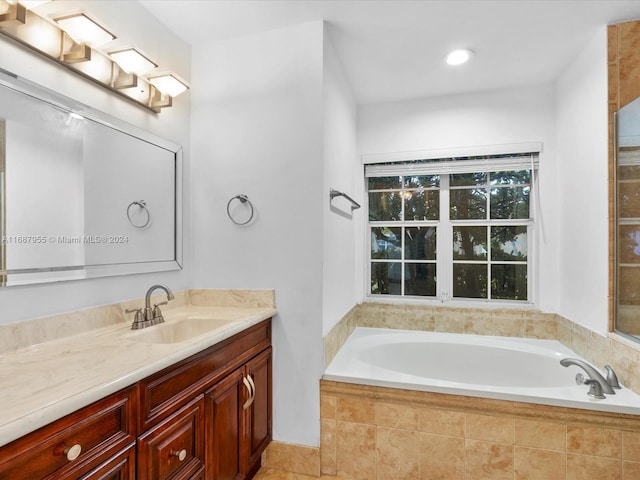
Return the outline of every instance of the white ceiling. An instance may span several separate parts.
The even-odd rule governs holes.
[[[344,69],[351,83],[358,103],[390,101],[552,82],[604,25],[640,18],[640,1],[552,0],[377,1],[359,0],[330,1],[292,0],[140,0],[141,4],[188,43],[195,46],[209,42],[310,21],[325,20]],[[459,68],[448,67],[442,60],[450,49],[468,47],[476,52],[472,61]]]

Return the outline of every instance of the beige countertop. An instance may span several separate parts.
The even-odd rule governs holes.
[[[0,354],[0,446],[115,392],[275,315],[278,311],[272,306],[233,306],[185,305],[165,311],[165,323],[140,330],[131,330],[129,322],[95,329]],[[207,328],[206,322],[211,322],[212,329],[173,343],[158,343],[155,339],[139,337],[159,327],[171,329],[174,323],[194,321],[200,324],[200,329]],[[186,322],[175,327],[182,329]]]

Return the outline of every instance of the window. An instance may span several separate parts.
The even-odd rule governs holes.
[[[525,302],[530,301],[530,246],[533,229],[531,210],[531,191],[534,156],[503,155],[499,156],[366,165],[368,200],[368,231],[371,241],[369,252],[370,294],[407,297],[472,299]]]

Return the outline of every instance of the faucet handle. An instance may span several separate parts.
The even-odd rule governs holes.
[[[611,366],[607,364],[604,367],[606,371],[606,379],[609,384],[612,388],[618,389],[622,388],[619,383],[617,376],[615,372]]]
[[[597,380],[593,379],[585,379],[583,383],[590,386],[589,392],[587,394],[595,398],[602,399],[606,398],[603,392],[602,385]]]
[[[152,324],[164,323],[164,319],[161,311],[159,307],[161,305],[165,305],[169,302],[166,301],[165,302],[161,302],[157,304],[154,304],[153,313]]]
[[[132,329],[137,329],[144,328],[144,316],[142,312],[142,308],[136,308],[132,309],[126,309],[125,312],[128,313],[134,313],[135,311],[134,320],[132,325]]]

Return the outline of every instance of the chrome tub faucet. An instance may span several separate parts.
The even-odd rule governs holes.
[[[581,360],[573,358],[565,358],[559,361],[562,366],[567,367],[574,365],[583,369],[589,378],[585,379],[583,375],[581,374],[576,375],[576,382],[579,384],[585,384],[590,385],[590,389],[588,395],[601,399],[605,398],[604,393],[609,394],[616,394],[612,386],[607,379],[604,378],[600,372],[591,365]],[[621,388],[617,384],[617,380],[613,371],[610,366],[607,370],[609,378],[613,381],[615,377],[617,388]]]

